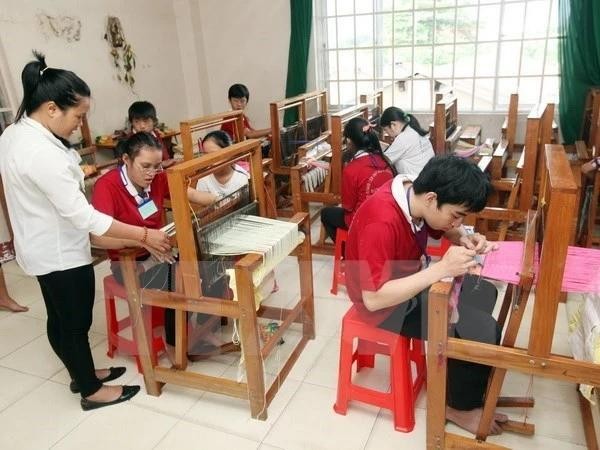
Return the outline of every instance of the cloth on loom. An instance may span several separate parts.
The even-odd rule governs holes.
[[[569,295],[566,304],[566,308],[568,323],[568,338],[570,346],[574,359],[600,364],[600,295],[596,293],[582,294]],[[594,386],[586,385],[581,384],[578,388],[584,397],[594,404],[593,396]]]
[[[302,180],[303,180],[306,192],[314,192],[324,181],[326,177],[327,173],[327,169],[323,167],[313,166],[315,167],[306,173],[307,174],[302,175]]]
[[[565,292],[577,292],[581,293],[600,292],[600,250],[568,246],[567,255],[561,290]],[[483,277],[515,284],[519,284],[519,277],[523,256],[523,242],[513,241],[497,242],[499,249],[485,255],[485,262],[482,272]],[[534,272],[538,273],[539,259],[537,248],[534,260]]]
[[[9,229],[8,224],[3,211],[0,207],[0,263],[8,262],[15,259],[15,254],[12,240]]]

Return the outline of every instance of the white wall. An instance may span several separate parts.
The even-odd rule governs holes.
[[[190,0],[191,10],[197,9],[198,21],[193,28],[195,35],[189,37],[196,42],[197,59],[205,65],[206,74],[200,73],[203,107],[198,113],[206,114],[224,111],[230,109],[227,99],[227,91],[230,85],[236,83],[245,84],[249,89],[251,98],[246,112],[255,128],[269,127],[269,113],[268,106],[270,102],[285,98],[290,29],[290,13],[289,0]],[[184,18],[177,15],[178,22],[184,22]]]
[[[75,0],[57,0],[42,2],[34,0],[0,0],[0,37],[18,100],[22,97],[20,74],[25,64],[32,59],[31,49],[38,49],[46,54],[49,66],[71,69],[89,84],[92,91],[92,106],[89,116],[89,120],[93,135],[107,133],[123,126],[128,107],[132,101],[143,99],[151,101],[157,107],[159,118],[172,126],[178,126],[180,119],[188,114],[185,99],[185,87],[173,3],[169,0],[150,2],[146,0],[108,0],[83,2]],[[137,62],[135,92],[117,80],[107,42],[103,38],[107,19],[110,14],[119,17],[126,37],[136,54]],[[36,16],[39,12],[54,16],[71,16],[81,20],[81,37],[79,41],[68,42],[63,38],[45,35],[40,28]]]

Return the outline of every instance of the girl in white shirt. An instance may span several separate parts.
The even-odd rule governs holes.
[[[198,180],[196,187],[197,190],[214,194],[220,197],[224,197],[238,190],[248,184],[249,173],[237,164],[225,167],[209,175]],[[202,140],[202,147],[203,153],[212,153],[220,151],[233,144],[231,138],[225,131],[217,130],[208,133]]]
[[[90,90],[86,83],[72,72],[47,66],[43,55],[34,52],[36,59],[25,66],[22,73],[24,96],[15,121],[0,137],[0,169],[13,230],[17,261],[24,271],[38,279],[47,311],[47,326],[48,338],[54,351],[65,365],[72,379],[70,387],[72,392],[81,394],[81,409],[89,410],[129,400],[140,390],[139,386],[109,386],[102,383],[118,378],[126,371],[124,367],[95,370],[88,339],[95,293],[95,282],[90,249],[90,233],[120,239],[124,246],[143,246],[159,256],[166,254],[170,247],[167,235],[161,231],[123,224],[95,210],[87,201],[83,192],[83,172],[79,166],[80,158],[77,152],[68,147],[68,138],[79,126],[90,105]]]
[[[429,160],[434,157],[434,151],[426,130],[422,129],[418,121],[412,114],[408,114],[399,108],[395,107],[388,107],[383,113],[380,119],[380,124],[383,130],[395,140],[392,143],[384,152],[385,156],[390,160],[396,169],[397,173],[404,174],[418,175]]]

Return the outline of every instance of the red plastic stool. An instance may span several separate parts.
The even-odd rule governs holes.
[[[108,344],[107,356],[113,358],[115,350],[122,351],[135,357],[139,374],[142,372],[137,344],[134,339],[127,339],[118,333],[131,325],[131,319],[129,315],[119,321],[116,315],[115,298],[127,299],[125,287],[117,282],[113,276],[111,275],[105,277],[103,281],[104,287],[104,294],[106,313]],[[164,326],[164,309],[157,307],[151,307],[152,343],[152,350],[151,357],[154,363],[156,362],[158,355],[165,350],[164,343],[161,335],[155,336],[154,329]]]
[[[442,257],[443,257],[446,252],[451,245],[450,241],[444,237],[442,237],[440,242],[440,246],[427,246],[427,252],[429,256]]]
[[[343,318],[341,342],[337,398],[334,409],[337,414],[346,415],[349,402],[354,400],[389,409],[393,413],[395,430],[406,432],[412,431],[415,425],[414,410],[415,400],[426,380],[426,360],[422,341],[405,337],[376,327],[380,320],[376,315],[372,324],[360,317],[357,309],[354,305]],[[382,392],[352,384],[352,364],[357,361],[357,373],[364,367],[374,367],[376,354],[390,355],[391,392]],[[416,364],[416,378],[412,379],[411,361]],[[358,339],[357,350],[353,351],[354,338]]]
[[[334,295],[337,295],[338,288],[338,284],[345,285],[345,278],[343,257],[344,257],[343,253],[344,245],[348,236],[348,231],[341,228],[337,228],[336,235],[334,257],[334,261],[332,285],[330,292]]]

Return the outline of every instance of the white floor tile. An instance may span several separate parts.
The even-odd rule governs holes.
[[[5,356],[35,339],[36,338],[46,333],[46,325],[44,321],[29,317],[22,314],[16,314],[12,313],[10,316],[0,321],[0,357]]]
[[[346,416],[339,415],[334,412],[332,406],[335,400],[335,390],[305,384],[300,387],[286,408],[285,414],[280,417],[265,438],[264,442],[273,445],[289,450],[300,449],[332,449],[358,450],[363,448],[366,443],[371,430],[377,416],[378,408],[367,405],[361,405],[352,409]]]
[[[227,450],[253,450],[257,449],[259,442],[254,441],[196,424],[188,422],[182,420],[175,425],[155,448],[157,450],[171,450],[175,449],[179,450],[194,449]]]
[[[47,380],[10,369],[0,367],[0,411],[12,404],[26,395],[31,391],[46,381]]]
[[[66,436],[53,446],[52,450],[78,450],[82,449],[91,450],[99,450],[123,448],[130,450],[148,450],[153,449],[176,423],[176,418],[139,407],[129,402],[119,404],[89,412],[89,416]]]

